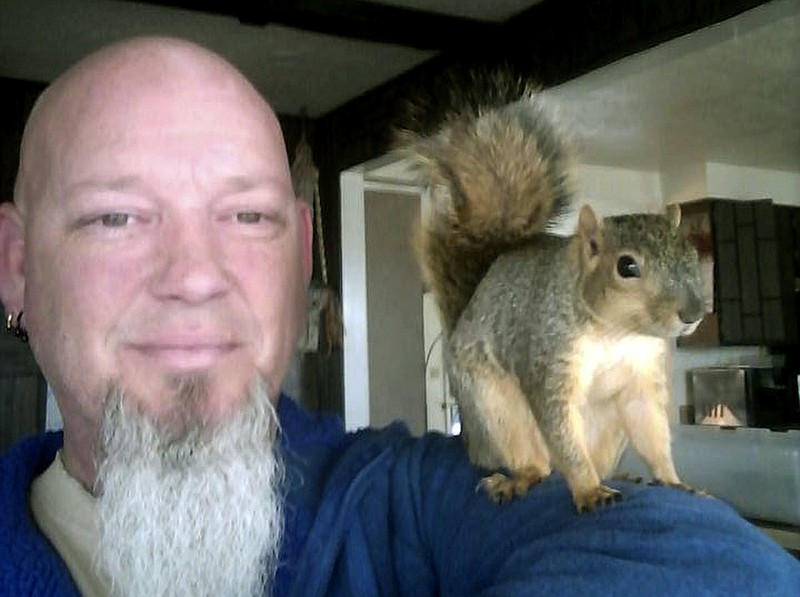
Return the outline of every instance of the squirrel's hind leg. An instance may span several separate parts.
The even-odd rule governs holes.
[[[564,475],[578,512],[592,511],[599,507],[618,501],[623,497],[619,492],[602,484],[590,450],[589,436],[597,422],[592,417],[586,422],[582,406],[586,401],[583,395],[584,389],[568,366],[544,373],[545,381],[542,388],[537,388],[531,384],[529,394],[532,411],[542,423],[541,428],[555,467]]]
[[[493,359],[473,354],[471,358],[462,354],[457,365],[451,369],[451,378],[456,377],[454,387],[461,411],[462,429],[471,461],[479,467],[490,470],[505,469],[507,473],[496,472],[484,478],[478,486],[485,490],[493,501],[504,502],[525,494],[531,487],[551,474],[549,453],[533,414],[515,376],[503,370]]]

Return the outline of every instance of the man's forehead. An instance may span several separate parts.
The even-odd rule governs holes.
[[[53,90],[55,96],[50,106],[45,107],[52,116],[50,128],[57,131],[60,124],[97,129],[101,126],[111,127],[116,122],[122,127],[135,125],[144,126],[150,123],[157,125],[171,122],[209,126],[222,120],[226,126],[259,124],[272,133],[277,127],[276,117],[258,93],[243,81],[235,77],[196,77],[190,72],[177,71],[170,76],[156,77],[135,68],[129,77],[121,76],[123,71],[115,71],[113,77],[104,77],[102,72],[90,72],[89,76],[67,81],[64,87]]]
[[[121,149],[130,141],[129,154],[136,151],[134,140],[141,141],[149,135],[160,135],[166,140],[170,133],[184,134],[189,139],[196,132],[196,141],[209,145],[223,137],[236,153],[237,141],[246,137],[252,151],[250,157],[240,156],[241,160],[265,160],[275,174],[288,176],[286,153],[278,119],[261,96],[239,72],[216,56],[179,44],[176,49],[169,43],[150,42],[141,44],[146,52],[132,52],[138,44],[91,57],[71,70],[49,88],[35,109],[23,148],[23,157],[29,174],[45,168],[49,171],[40,175],[65,175],[58,166],[73,167],[82,160],[99,160],[111,164],[116,158],[112,155],[101,156],[102,150]],[[155,145],[140,144],[140,149],[153,150],[161,144],[157,141]]]
[[[115,121],[121,126],[135,126],[159,119],[202,118],[203,113],[211,121],[225,116],[233,124],[247,119],[261,121],[271,134],[280,133],[276,117],[261,95],[237,69],[223,59],[203,48],[181,40],[158,38],[144,38],[111,46],[91,55],[71,68],[51,85],[39,101],[29,124],[31,138],[36,136],[37,128],[45,129],[47,135],[69,134],[70,129],[89,127],[93,123],[111,126]]]
[[[130,83],[130,87],[145,88],[149,86],[162,87],[171,82],[183,79],[197,81],[201,86],[212,81],[219,83],[229,81],[245,87],[251,87],[249,81],[230,63],[204,48],[182,40],[159,38],[143,38],[110,46],[84,58],[58,78],[54,87],[68,88],[73,85],[84,88],[91,87],[102,88],[103,82],[107,83],[106,88],[113,89]]]

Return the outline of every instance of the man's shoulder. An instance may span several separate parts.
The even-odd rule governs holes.
[[[5,487],[11,484],[28,484],[37,476],[43,472],[52,461],[56,453],[63,443],[63,433],[59,431],[48,431],[22,439],[13,445],[4,453],[0,457],[0,479]]]
[[[63,441],[61,432],[46,432],[19,441],[0,457],[0,540],[0,594],[29,595],[60,594],[58,595],[78,594],[66,567],[33,522],[28,505],[28,495],[32,481],[51,464]]]
[[[294,399],[286,395],[281,395],[278,404],[277,411],[280,424],[283,447],[291,451],[300,452],[317,449],[329,450],[343,456],[354,453],[376,454],[388,451],[397,457],[413,455],[418,458],[423,457],[438,459],[441,455],[440,451],[444,445],[453,445],[458,438],[447,437],[438,433],[427,433],[421,436],[413,436],[404,422],[397,421],[385,426],[346,430],[341,416],[334,413],[307,410]]]
[[[45,432],[21,440],[14,445],[0,457],[0,507],[6,520],[10,520],[17,516],[25,515],[27,506],[27,496],[32,483],[52,462],[63,441],[62,432]]]
[[[276,408],[281,430],[281,440],[285,448],[292,450],[300,450],[311,447],[325,447],[332,448],[341,444],[346,435],[341,417],[335,414],[323,412],[310,412],[304,408],[292,398],[282,393]]]

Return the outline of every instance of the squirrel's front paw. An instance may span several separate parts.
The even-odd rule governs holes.
[[[498,472],[483,478],[479,483],[479,487],[485,490],[494,503],[504,503],[521,496],[527,493],[532,486],[539,483],[546,475],[541,474],[536,468],[532,467],[528,469],[513,473],[509,476]]]
[[[599,506],[607,505],[622,500],[622,495],[620,492],[603,485],[599,485],[572,497],[579,513],[595,510]]]

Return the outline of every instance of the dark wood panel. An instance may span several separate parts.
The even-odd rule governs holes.
[[[46,406],[46,388],[42,379],[37,373],[17,376],[5,376],[0,371],[0,452],[4,451],[18,440],[43,430],[45,426]]]
[[[139,3],[145,3],[236,17],[242,23],[255,26],[277,24],[322,34],[358,40],[397,45],[426,50],[439,50],[464,46],[478,39],[494,36],[498,26],[493,23],[386,4],[380,4],[358,0],[274,0],[267,2],[232,2],[224,0],[134,0]]]
[[[749,345],[765,346],[787,354],[796,351],[800,332],[798,328],[798,313],[800,309],[800,294],[796,291],[800,270],[800,207],[774,205],[770,198],[746,201],[715,198],[706,198],[689,205],[685,211],[695,213],[698,209],[710,213],[714,266],[714,313],[718,334],[708,325],[702,325],[692,337],[678,339],[678,346]]]
[[[46,384],[34,359],[29,346],[6,332],[5,327],[5,315],[0,307],[3,327],[0,331],[0,451],[4,450],[17,440],[44,429],[46,413]]]
[[[0,119],[0,202],[11,201],[13,197],[13,188],[19,161],[20,143],[25,122],[36,99],[45,87],[44,83],[5,78],[0,77],[0,94],[3,98],[3,115]]]

